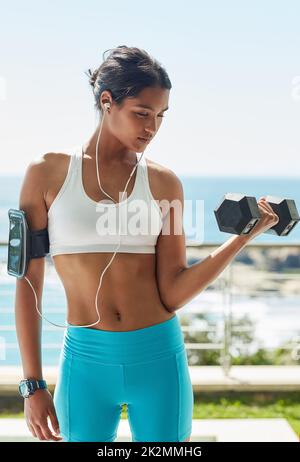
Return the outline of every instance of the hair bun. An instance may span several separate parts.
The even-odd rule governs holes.
[[[98,74],[98,69],[97,69],[92,72],[91,69],[88,69],[89,82],[92,87],[94,87]]]

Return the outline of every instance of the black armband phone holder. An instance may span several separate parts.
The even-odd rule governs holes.
[[[8,209],[9,225],[8,253],[7,264],[7,273],[20,279],[23,278],[27,271],[28,264],[30,259],[44,257],[49,253],[49,241],[48,228],[32,231],[28,227],[25,211],[17,209]]]

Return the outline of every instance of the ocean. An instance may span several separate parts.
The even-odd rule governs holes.
[[[180,176],[184,190],[184,226],[187,244],[221,244],[229,238],[230,234],[219,232],[213,211],[226,192],[240,192],[258,198],[265,195],[272,195],[294,199],[300,211],[300,178],[224,178]],[[256,324],[255,336],[262,346],[273,347],[300,334],[300,319],[299,314],[300,296],[285,297],[283,307],[277,298],[263,295],[254,299],[247,297],[239,297],[238,302],[234,303],[233,310],[237,315],[248,314]],[[6,269],[7,246],[1,246],[0,254],[0,365],[22,365],[16,335],[14,320],[14,300],[15,278],[7,274]],[[53,322],[64,324],[66,309],[66,302],[62,284],[55,272],[49,271],[45,276],[42,310],[45,316]],[[18,200],[22,177],[16,176],[0,176],[0,242],[8,242],[8,219],[7,212],[9,208],[18,208]],[[204,291],[175,313],[179,316],[191,315],[200,309],[209,314],[215,322],[222,322],[223,316],[221,308],[221,294],[210,291]],[[57,365],[65,329],[56,328],[43,320],[42,343],[42,365]],[[256,238],[253,242],[274,244],[279,243],[300,244],[300,224],[298,224],[289,236],[281,237],[265,234]]]
[[[217,243],[221,243],[228,239],[229,234],[220,232],[216,222],[213,210],[219,204],[223,197],[228,192],[237,192],[256,197],[257,201],[261,196],[268,195],[272,195],[294,199],[300,213],[300,177],[295,179],[287,178],[246,178],[198,177],[178,176],[182,182],[184,191],[184,226],[187,243],[208,243],[212,242]],[[7,241],[8,235],[8,221],[7,212],[9,208],[18,208],[18,201],[22,177],[12,176],[0,176],[0,241]],[[296,243],[300,242],[300,224],[291,232],[289,236],[282,238],[268,234],[262,235],[256,238],[255,242],[278,243],[278,238],[287,243]]]

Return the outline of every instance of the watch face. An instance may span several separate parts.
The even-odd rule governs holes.
[[[38,380],[40,381],[34,380],[24,380],[26,379],[19,381],[19,390],[20,394],[24,397],[27,397],[31,395],[38,389],[43,389],[47,388],[47,383],[43,380]]]
[[[31,394],[29,393],[30,391],[28,385],[26,381],[20,383],[19,388],[20,392],[23,397],[27,397]]]

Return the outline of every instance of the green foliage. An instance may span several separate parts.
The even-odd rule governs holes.
[[[224,392],[220,393],[201,393],[194,396],[194,408],[193,419],[209,419],[236,418],[240,419],[245,418],[285,418],[289,423],[297,435],[300,435],[300,392],[271,393],[263,392],[250,393],[250,392]]]
[[[292,338],[273,350],[265,349],[261,346],[255,337],[255,323],[246,315],[232,320],[230,353],[232,365],[300,365],[300,359],[293,359],[291,355],[291,350],[284,348],[292,342]],[[201,331],[192,330],[184,333],[185,339],[185,343],[218,343],[222,344],[224,341],[224,332],[221,325],[216,331],[206,331],[205,329],[215,326],[209,319],[207,315],[200,313],[193,318],[193,323],[197,323],[201,322]],[[198,365],[205,366],[212,365],[217,366],[222,365],[222,349],[187,349],[188,360],[190,366]],[[181,326],[188,325],[187,319],[181,318]],[[238,330],[247,328],[247,330]]]

